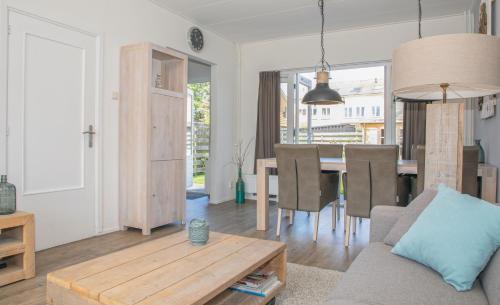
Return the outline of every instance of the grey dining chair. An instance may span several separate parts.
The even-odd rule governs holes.
[[[346,164],[347,173],[344,180],[344,192],[346,193],[345,210],[345,236],[344,243],[347,248],[349,244],[352,217],[370,218],[372,208],[378,205],[397,205],[397,183],[398,179],[397,168],[397,164],[399,148],[397,145],[364,145],[350,144],[345,146]]]
[[[282,213],[283,210],[302,211],[312,212],[315,217],[313,240],[317,241],[320,212],[326,205],[337,199],[338,179],[338,174],[332,173],[321,173],[320,160],[318,146],[312,145],[276,144],[275,149],[277,161],[279,191],[277,228],[276,235],[280,236]],[[336,183],[337,187],[333,187]]]
[[[463,151],[462,183],[462,193],[477,197],[479,196],[478,181],[479,153],[479,147],[475,145],[473,146],[464,146]],[[420,144],[417,148],[417,166],[416,189],[415,197],[414,198],[424,191],[425,172],[425,146]]]
[[[320,158],[343,158],[344,145],[340,144],[318,144]],[[332,202],[332,229],[336,231],[336,223],[339,218],[341,205],[337,197],[336,200]],[[337,171],[322,171],[322,173],[332,173],[332,174],[336,173],[340,177],[340,173]],[[338,193],[339,181],[337,184],[331,186],[337,189],[337,195]]]

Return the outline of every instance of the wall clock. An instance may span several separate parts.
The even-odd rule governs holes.
[[[195,27],[191,27],[188,31],[188,43],[192,51],[199,52],[203,49],[204,45],[204,39],[202,31],[199,28]]]

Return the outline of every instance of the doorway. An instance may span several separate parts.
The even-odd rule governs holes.
[[[203,198],[207,199],[208,195],[208,179],[210,148],[210,126],[211,128],[210,115],[211,85],[211,66],[193,59],[189,59],[188,66],[188,89],[187,134],[187,182],[187,200],[193,200]]]

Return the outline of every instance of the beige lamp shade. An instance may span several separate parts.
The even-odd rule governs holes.
[[[451,34],[430,37],[416,40],[403,44],[393,52],[393,68],[392,78],[393,94],[398,97],[406,99],[439,100],[443,97],[441,84],[448,84],[447,95],[449,99],[456,99],[476,97],[491,95],[500,92],[500,38],[481,34]]]

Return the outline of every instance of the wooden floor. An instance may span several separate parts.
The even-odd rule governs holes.
[[[178,225],[169,225],[154,230],[152,236],[142,236],[139,230],[131,230],[112,233],[37,252],[36,257],[36,278],[16,283],[0,288],[0,305],[40,305],[45,304],[45,277],[48,272],[100,256],[153,239],[182,230],[184,226]],[[343,245],[343,228],[342,219],[338,222],[336,231],[331,231],[331,207],[326,207],[321,214],[318,242],[312,242],[313,227],[313,217],[308,217],[307,213],[297,213],[293,227],[288,225],[288,220],[283,220],[280,240],[288,244],[288,261],[293,263],[345,271],[354,259],[368,242],[369,228],[369,220],[364,220],[362,224],[358,224],[357,235],[351,238],[351,246],[346,249]],[[211,230],[221,232],[275,240],[276,204],[271,204],[270,230],[266,232],[255,232],[255,219],[256,205],[254,201],[249,201],[242,205],[236,205],[233,201],[217,205],[208,205],[204,199],[188,201],[187,215],[189,220],[196,217],[203,217],[209,221]]]

